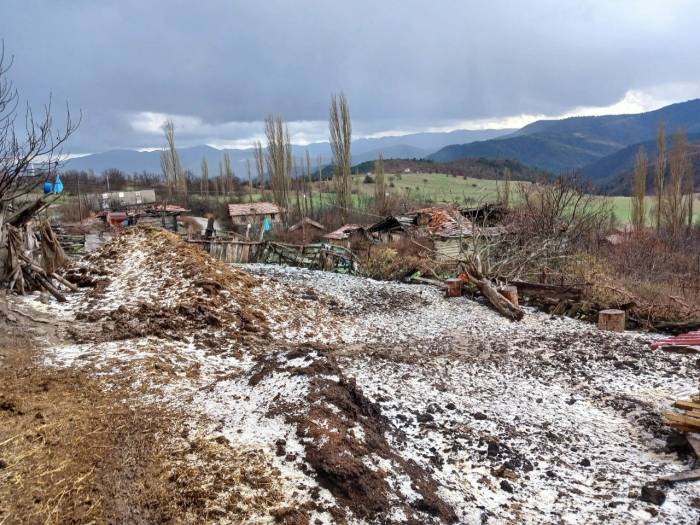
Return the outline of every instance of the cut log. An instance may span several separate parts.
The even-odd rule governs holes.
[[[499,292],[515,306],[519,306],[518,297],[518,287],[511,285],[507,286],[504,286],[499,289]]]
[[[700,479],[700,468],[665,476],[659,478],[660,481],[670,482],[685,481],[694,481]]]
[[[678,400],[673,403],[673,407],[685,410],[700,410],[700,403],[689,400]]]
[[[79,291],[78,287],[74,284],[68,281],[64,278],[56,273],[51,273],[51,277],[55,279],[62,284],[72,291],[74,292],[78,292]]]
[[[470,275],[470,281],[476,285],[484,296],[497,311],[511,320],[519,320],[523,318],[525,312],[518,306],[514,305],[503,296],[489,280],[484,278],[480,279],[476,279]]]
[[[449,297],[459,297],[462,295],[462,291],[463,281],[460,279],[449,279],[445,281],[447,285],[446,296]]]
[[[611,309],[606,310],[600,310],[598,317],[598,328],[602,330],[620,332],[625,331],[625,313],[623,310]]]
[[[667,422],[671,426],[678,427],[682,427],[688,429],[693,429],[694,432],[700,431],[700,418],[696,418],[685,415],[681,415],[673,413],[664,413],[663,416]]]
[[[410,281],[415,283],[432,285],[443,289],[447,289],[447,285],[443,282],[435,279],[421,277],[410,277]]]

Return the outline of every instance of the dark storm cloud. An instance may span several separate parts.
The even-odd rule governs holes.
[[[590,1],[486,2],[407,0],[334,2],[317,0],[247,2],[225,1],[161,1],[1,0],[0,5],[0,36],[16,59],[11,75],[22,94],[34,102],[42,102],[48,93],[84,111],[84,122],[71,147],[76,151],[158,145],[157,115],[180,115],[184,119],[179,136],[192,143],[237,141],[260,131],[257,122],[270,112],[279,112],[289,121],[324,121],[330,93],[343,89],[348,96],[357,129],[367,134],[387,129],[431,127],[443,123],[524,114],[558,115],[579,106],[605,106],[620,100],[631,90],[664,94],[660,85],[691,92],[700,84],[696,55],[700,40],[694,24],[700,14],[698,2]],[[306,127],[321,132],[323,122]]]

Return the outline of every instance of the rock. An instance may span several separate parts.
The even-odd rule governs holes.
[[[491,457],[496,456],[498,455],[499,451],[499,446],[497,442],[490,442],[488,443],[487,452],[487,456]]]
[[[433,416],[429,413],[424,413],[422,414],[417,414],[416,418],[418,422],[423,423],[431,422],[434,420]]]
[[[590,460],[587,458],[585,458],[580,461],[580,465],[584,467],[589,467],[591,464]]]
[[[666,498],[665,492],[656,486],[652,484],[647,484],[642,487],[641,492],[639,499],[646,502],[651,503],[655,505],[662,505]]]
[[[450,402],[448,402],[445,406],[446,409],[450,410],[454,410],[456,409],[456,405],[454,403]]]
[[[3,469],[7,467],[7,463],[4,459],[0,459],[0,469]]]
[[[480,412],[477,412],[471,415],[477,420],[485,420],[489,418],[484,414]]]
[[[501,489],[507,492],[511,493],[513,492],[513,488],[512,486],[507,480],[503,479],[502,481],[501,479],[500,485]]]

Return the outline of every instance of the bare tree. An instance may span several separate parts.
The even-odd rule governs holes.
[[[311,165],[310,156],[307,148],[305,151],[305,169],[306,183],[308,194],[308,206],[312,215],[314,214],[313,195],[313,186],[311,178]]]
[[[663,121],[658,124],[656,140],[657,154],[655,163],[654,180],[655,204],[655,224],[657,231],[660,229],[662,213],[664,188],[666,165],[665,125]]]
[[[248,181],[249,198],[249,202],[253,203],[253,190],[252,175],[251,170],[250,159],[246,158],[246,165]]]
[[[342,92],[338,97],[334,93],[331,98],[329,117],[330,143],[333,155],[333,163],[336,197],[337,205],[341,208],[341,212],[345,218],[351,205],[351,137],[352,133],[348,102],[345,96]]]
[[[592,194],[589,187],[581,183],[576,175],[566,175],[553,180],[544,180],[528,184],[519,184],[516,188],[518,195],[516,203],[508,217],[507,234],[493,238],[482,238],[478,230],[470,249],[482,265],[482,273],[491,276],[497,275],[509,279],[528,279],[542,271],[554,270],[588,243],[597,241],[609,225],[612,212],[609,203]]]
[[[689,171],[685,180],[684,197],[686,201],[687,211],[687,224],[690,228],[693,224],[694,214],[694,202],[695,198],[694,194],[695,180],[695,173],[691,162],[689,165]]]
[[[201,168],[200,189],[202,196],[208,199],[209,197],[209,186],[208,167],[208,163],[206,157],[203,157],[201,163]]]
[[[675,236],[687,222],[686,217],[688,208],[684,200],[684,191],[686,187],[686,178],[691,177],[691,168],[687,154],[688,146],[686,133],[678,131],[673,135],[672,146],[669,155],[669,179],[664,188],[663,197],[662,220]]]
[[[264,201],[265,189],[265,159],[263,147],[260,141],[256,141],[254,147],[254,154],[259,188]]]
[[[225,193],[225,183],[224,185],[225,177],[225,171],[224,166],[222,161],[219,161],[219,174],[217,178],[216,183],[217,191],[219,196],[223,196]]]
[[[497,183],[496,189],[497,193],[497,201],[502,204],[506,207],[509,207],[510,203],[510,197],[511,175],[510,169],[507,166],[504,170],[502,178],[502,183]]]
[[[225,190],[224,190],[227,195],[231,194],[233,192],[234,180],[234,174],[232,166],[230,157],[228,152],[224,152],[223,159],[223,182]]]
[[[161,152],[161,167],[167,183],[169,196],[172,196],[174,191],[180,192],[186,199],[187,193],[187,185],[175,144],[174,133],[174,124],[171,120],[167,120],[163,127],[167,145]]]
[[[269,115],[265,121],[265,126],[267,142],[267,165],[274,202],[286,211],[289,207],[290,172],[292,168],[291,147],[289,135],[287,127],[280,116]]]
[[[13,62],[12,58],[7,59],[5,55],[4,42],[0,41],[0,215],[8,202],[35,189],[41,182],[52,176],[60,165],[62,157],[62,147],[68,139],[77,129],[80,119],[76,123],[72,120],[70,111],[67,106],[64,125],[60,127],[54,127],[52,114],[51,97],[39,116],[35,117],[34,113],[28,104],[24,111],[24,128],[21,132],[14,126],[18,115],[19,93],[7,76]]]
[[[646,183],[648,167],[648,161],[644,147],[640,146],[635,158],[635,162],[632,189],[631,214],[631,221],[633,226],[636,231],[642,231],[645,226],[645,219],[646,211],[645,207],[646,187]]]
[[[386,210],[386,192],[384,168],[384,162],[383,153],[380,152],[378,159],[374,162],[375,182],[375,209],[378,214],[383,215]]]

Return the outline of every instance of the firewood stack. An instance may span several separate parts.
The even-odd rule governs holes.
[[[21,294],[34,290],[47,291],[60,302],[67,301],[60,289],[61,285],[68,289],[75,291],[77,287],[56,273],[67,261],[65,254],[48,221],[34,220],[38,213],[51,203],[45,198],[41,198],[4,221],[0,217],[0,285]]]
[[[667,412],[663,414],[665,420],[668,425],[680,431],[687,432],[700,432],[700,391],[689,399],[678,400],[673,403],[673,407],[677,408],[685,412],[682,414]]]

